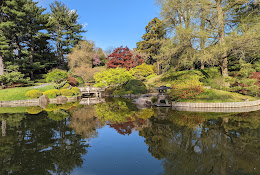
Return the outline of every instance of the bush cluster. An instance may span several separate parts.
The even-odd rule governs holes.
[[[29,98],[32,98],[33,99],[41,97],[43,94],[41,91],[37,90],[31,90],[27,92],[26,92],[25,96]]]
[[[67,89],[71,86],[69,85],[71,84],[67,83],[61,88],[59,89]]]
[[[60,90],[62,96],[68,96],[66,97],[73,96],[74,95],[73,91],[72,91],[68,89],[64,89]]]
[[[198,96],[204,92],[204,87],[203,89],[202,83],[196,80],[188,80],[186,81],[174,81],[174,83],[172,86],[173,89],[170,91],[169,95],[171,100],[174,101],[178,101],[188,99],[195,99],[200,97]]]
[[[57,83],[58,84],[62,82],[67,80],[68,78],[68,73],[65,71],[57,69],[52,70],[54,71],[49,72],[46,76],[46,81],[49,82]]]
[[[40,114],[38,113],[42,112],[43,108],[42,108],[38,106],[32,106],[30,107],[29,107],[26,109],[27,113],[32,114]]]
[[[53,90],[48,90],[43,93],[44,94],[49,98],[55,98],[60,95],[61,95],[60,91],[56,89],[51,89]]]
[[[76,87],[74,87],[70,90],[72,91],[75,96],[76,94],[76,96],[80,94],[80,89]]]

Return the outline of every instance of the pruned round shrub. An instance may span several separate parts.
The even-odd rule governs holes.
[[[60,105],[54,104],[48,104],[48,105],[44,110],[48,112],[51,111],[55,111],[60,110]]]
[[[61,109],[68,110],[72,108],[73,107],[73,103],[71,102],[63,104],[62,104],[60,108]]]
[[[143,94],[147,93],[147,90],[145,85],[142,81],[138,80],[130,80],[125,86],[125,90],[128,91],[130,91],[134,94]]]
[[[43,94],[41,91],[37,90],[31,90],[27,92],[26,92],[25,96],[29,98],[32,98],[33,99],[41,97]]]
[[[69,76],[68,81],[71,86],[77,86],[77,82],[76,78],[75,78],[71,76]]]
[[[68,78],[68,73],[65,71],[57,69],[52,70],[54,71],[49,72],[46,76],[46,80],[47,82],[60,83],[63,81],[67,80]]]
[[[80,94],[80,89],[76,87],[74,87],[70,90],[75,94],[73,95],[77,95],[76,96]]]
[[[33,106],[29,107],[25,110],[30,114],[37,114],[41,112],[42,112],[43,109],[41,107],[37,106]]]
[[[73,96],[74,93],[72,93],[74,92],[68,89],[63,89],[60,91],[62,96]]]
[[[51,90],[48,90],[43,93],[44,94],[49,98],[55,98],[59,95],[61,94],[59,90],[55,89]]]

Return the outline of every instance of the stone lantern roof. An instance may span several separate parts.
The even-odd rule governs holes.
[[[159,94],[163,94],[167,93],[168,88],[169,89],[173,89],[172,88],[165,86],[162,86],[154,88],[154,89],[158,90]]]

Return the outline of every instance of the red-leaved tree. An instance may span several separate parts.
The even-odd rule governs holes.
[[[118,67],[125,68],[128,70],[130,70],[132,68],[142,64],[143,63],[143,59],[138,55],[133,55],[128,47],[123,48],[123,46],[120,47],[115,49],[112,54],[111,54],[105,59],[110,60],[106,63],[108,68],[116,68]]]

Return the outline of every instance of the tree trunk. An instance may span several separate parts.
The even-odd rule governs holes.
[[[157,74],[160,75],[160,65],[158,61],[157,62]]]
[[[201,69],[204,69],[205,67],[205,65],[204,60],[199,61],[201,62]]]
[[[4,66],[3,57],[2,53],[0,53],[0,75],[4,75]]]
[[[22,48],[20,44],[18,36],[16,34],[15,39],[16,37],[16,43],[18,47],[17,50],[18,48],[18,57],[21,61]]]
[[[204,10],[203,10],[201,18],[201,24],[200,29],[202,33],[205,29],[205,25],[206,21],[205,20],[206,17],[204,16],[206,15]],[[205,53],[205,40],[204,36],[201,36],[200,38],[200,42],[201,52],[204,56]],[[201,59],[201,69],[204,69],[204,65],[205,63],[203,59]]]
[[[59,61],[58,66],[59,67],[61,67],[61,63],[60,52],[59,54],[60,50],[59,41],[57,39],[57,41],[56,45],[57,49],[58,63]]]
[[[228,66],[227,53],[225,48],[225,38],[224,21],[224,14],[222,6],[222,0],[217,0],[217,4],[218,20],[218,25],[219,27],[218,31],[219,37],[219,43],[222,48],[223,46],[223,52],[222,57],[220,61],[221,65],[222,75],[223,77],[227,77],[228,75]]]
[[[32,34],[31,37],[31,48],[30,61],[31,69],[33,67],[33,63],[34,53],[34,47],[35,45]],[[34,77],[33,70],[31,70],[30,75],[31,73],[31,78],[33,81]]]
[[[0,53],[0,75],[4,75],[4,66],[3,57],[2,53]],[[1,82],[1,86],[3,87],[3,82]]]

